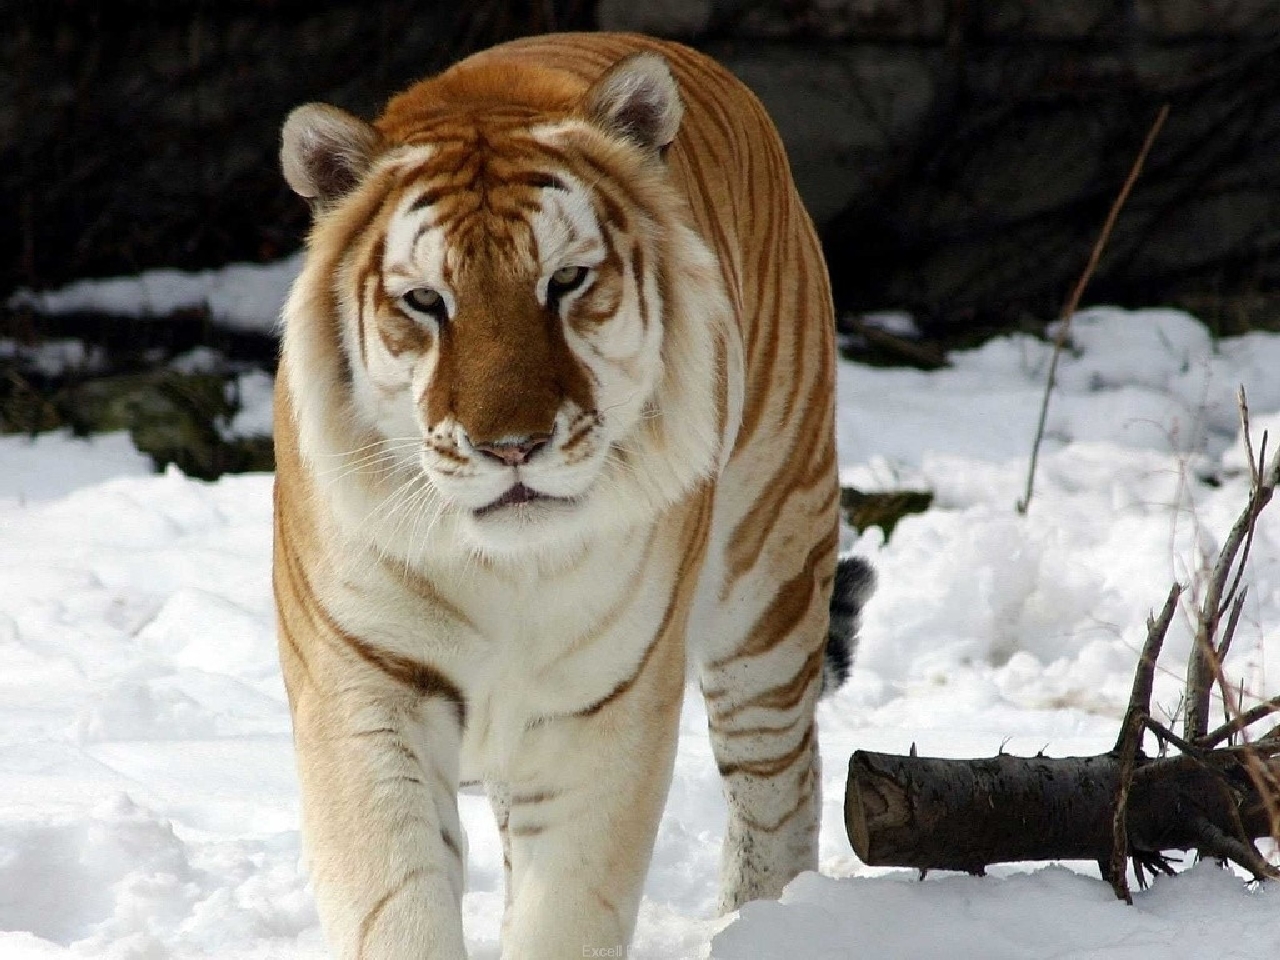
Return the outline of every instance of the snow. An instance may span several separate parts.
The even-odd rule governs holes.
[[[195,272],[166,269],[150,270],[134,276],[81,280],[51,291],[19,290],[8,301],[10,307],[28,307],[43,313],[61,314],[85,311],[117,315],[163,317],[180,310],[193,309],[206,310],[214,321],[233,329],[261,332],[274,330],[289,287],[301,268],[302,254],[269,264],[236,264],[220,269]]]
[[[1119,904],[1090,863],[997,865],[986,878],[865,867],[843,835],[842,800],[847,759],[855,748],[949,756],[1097,753],[1113,741],[1149,610],[1161,603],[1174,577],[1195,587],[1245,500],[1248,485],[1234,401],[1238,383],[1247,387],[1256,432],[1280,433],[1280,337],[1256,334],[1215,344],[1193,320],[1175,311],[1096,309],[1077,315],[1052,404],[1034,498],[1026,517],[1017,514],[1050,348],[1026,336],[995,340],[936,372],[841,366],[839,433],[843,479],[867,488],[925,487],[937,493],[930,511],[903,519],[888,542],[874,529],[845,543],[874,562],[880,578],[850,683],[820,708],[825,791],[820,873],[798,877],[779,903],[750,903],[734,918],[713,916],[723,805],[696,692],[686,702],[674,782],[654,853],[632,956],[649,960],[871,957],[1122,958],[1262,957],[1280,950],[1280,892],[1201,863]],[[288,712],[276,662],[270,579],[271,477],[251,474],[203,484],[172,472],[156,476],[121,434],[85,440],[59,435],[0,439],[0,904],[0,958],[311,960],[326,956],[301,862]],[[1280,513],[1265,514],[1253,546],[1249,595],[1229,671],[1255,697],[1275,693],[1280,671]],[[459,798],[471,848],[464,920],[474,958],[496,959],[501,906],[501,849],[483,797]],[[1154,702],[1173,714],[1191,630],[1184,611],[1172,626]],[[270,382],[241,381],[252,411],[244,428],[266,429]]]
[[[67,428],[31,437],[13,435],[0,437],[0,505],[6,500],[39,501],[60,498],[78,489],[96,484],[118,476],[142,476],[152,472],[151,459],[137,451],[126,431],[100,435],[93,438],[76,438]]]

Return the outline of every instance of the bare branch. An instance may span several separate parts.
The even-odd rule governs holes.
[[[1231,836],[1214,824],[1204,819],[1199,819],[1196,824],[1196,829],[1201,838],[1200,849],[1201,853],[1231,861],[1250,871],[1255,880],[1280,878],[1280,870],[1268,863],[1251,843]]]
[[[1232,604],[1226,627],[1219,642],[1217,652],[1219,661],[1225,660],[1231,646],[1248,592],[1247,585],[1235,595]],[[1246,554],[1250,543],[1246,540],[1245,550]]]
[[[1156,663],[1182,591],[1181,585],[1175,583],[1171,588],[1158,618],[1148,617],[1148,635],[1139,657],[1130,698],[1121,732],[1112,752],[1121,752],[1128,741],[1125,731],[1134,722],[1141,724],[1144,718],[1150,716],[1150,700],[1152,693]]]
[[[1280,471],[1280,455],[1270,469],[1265,469],[1261,458],[1266,456],[1265,441],[1259,461],[1250,465],[1251,490],[1248,502],[1226,538],[1211,574],[1197,620],[1196,633],[1188,663],[1186,685],[1187,707],[1183,734],[1185,739],[1195,741],[1204,738],[1208,730],[1210,697],[1214,682],[1220,675],[1223,650],[1215,642],[1221,617],[1230,604],[1237,621],[1234,593],[1238,587],[1249,552],[1258,517],[1272,497]],[[1248,406],[1242,389],[1239,395],[1242,426],[1246,439],[1249,435]],[[1224,588],[1234,568],[1236,572],[1229,589]],[[1247,450],[1252,451],[1252,444],[1247,441]],[[1229,621],[1229,631],[1236,629]]]
[[[1251,435],[1248,428],[1249,420],[1249,411],[1246,392],[1242,384],[1239,384],[1236,395],[1239,418],[1244,428],[1243,433],[1243,440],[1246,450],[1246,457],[1250,471],[1251,479],[1251,489],[1259,484],[1259,477],[1255,466],[1257,462],[1253,448]]]
[[[1056,381],[1056,372],[1060,356],[1068,336],[1071,319],[1075,314],[1084,291],[1096,268],[1119,214],[1140,174],[1148,154],[1168,115],[1169,107],[1167,103],[1162,105],[1124,182],[1112,205],[1087,262],[1060,314],[1060,322],[1051,359],[1032,449],[1025,492],[1017,507],[1019,514],[1025,514],[1031,502],[1040,445],[1044,435],[1050,396]]]
[[[1145,724],[1150,720],[1150,704],[1156,663],[1183,588],[1175,582],[1158,618],[1148,618],[1148,635],[1137,664],[1130,700],[1113,753],[1118,757],[1119,769],[1112,821],[1112,847],[1106,872],[1117,897],[1132,905],[1132,896],[1127,883],[1126,862],[1130,846],[1127,832],[1128,800]]]
[[[1202,750],[1196,746],[1184,740],[1167,727],[1147,715],[1143,722],[1145,727],[1153,733],[1158,739],[1171,744],[1181,750],[1183,754],[1204,762],[1204,755]]]
[[[1208,734],[1198,742],[1202,749],[1210,749],[1237,733],[1242,731],[1252,724],[1280,711],[1280,696],[1276,696],[1240,714]]]

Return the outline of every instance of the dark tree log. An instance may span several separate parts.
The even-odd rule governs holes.
[[[991,863],[1030,860],[1091,859],[1106,865],[1112,851],[1112,819],[1120,772],[1120,758],[1114,754],[1064,758],[999,756],[981,759],[941,759],[857,751],[850,760],[845,809],[847,833],[856,853],[868,865],[960,870],[979,875]],[[1262,837],[1271,834],[1266,805],[1248,771],[1246,750],[1280,753],[1280,745],[1220,749],[1196,758],[1138,759],[1128,802],[1128,855],[1147,870],[1163,869],[1163,851],[1195,849],[1205,855],[1233,859],[1260,876],[1273,872],[1223,842],[1223,837]],[[1272,771],[1280,771],[1280,759],[1267,760]]]

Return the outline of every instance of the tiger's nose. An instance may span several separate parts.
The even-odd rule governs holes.
[[[477,443],[473,441],[472,445],[484,455],[511,467],[520,466],[529,460],[550,441],[552,434],[536,434],[523,437],[507,438],[498,441]]]

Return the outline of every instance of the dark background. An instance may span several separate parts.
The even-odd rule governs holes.
[[[565,29],[635,29],[677,38],[717,56],[757,92],[780,125],[802,193],[823,235],[838,306],[847,326],[860,311],[900,309],[914,314],[929,345],[940,349],[1010,328],[1039,332],[1059,312],[1161,103],[1170,104],[1170,117],[1116,226],[1084,302],[1186,306],[1219,334],[1280,325],[1280,3],[1270,0],[473,0],[463,3],[396,0],[120,0],[113,2],[0,0],[0,305],[18,288],[50,288],[76,278],[274,260],[297,249],[306,230],[307,208],[283,184],[276,157],[279,125],[291,107],[309,100],[325,100],[371,118],[390,94],[474,50],[523,34]],[[183,315],[145,328],[111,317],[47,318],[12,306],[0,307],[0,337],[29,341],[72,334],[117,347],[160,336],[167,355],[201,341],[268,364],[274,347],[219,331],[212,317]],[[30,428],[58,421],[7,415],[0,385],[0,426]],[[48,395],[62,386],[19,370],[28,394]]]

